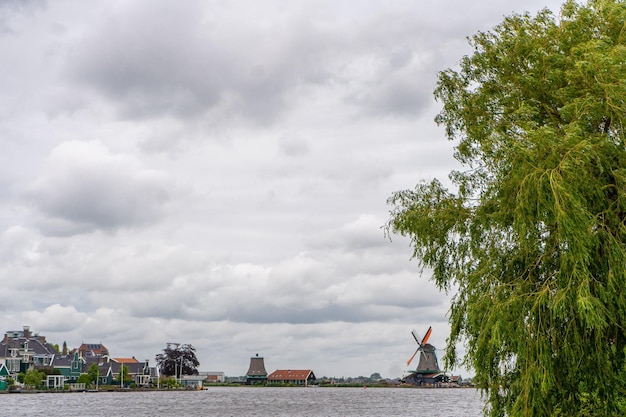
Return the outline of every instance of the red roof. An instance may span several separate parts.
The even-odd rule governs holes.
[[[86,352],[90,352],[94,354],[95,355],[107,355],[109,354],[108,350],[105,346],[100,343],[96,344],[92,343],[86,344],[88,343],[83,343],[78,349],[78,351],[84,354]],[[73,349],[72,354],[75,350],[77,349]]]
[[[306,380],[312,372],[311,370],[276,370],[268,376],[268,381],[297,381]]]
[[[114,361],[118,363],[139,363],[138,360],[133,357],[134,358],[113,358]]]

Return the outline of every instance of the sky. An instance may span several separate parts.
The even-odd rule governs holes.
[[[448,172],[461,168],[453,158],[454,145],[433,121],[441,106],[432,96],[438,72],[456,66],[462,56],[471,53],[466,37],[489,30],[508,15],[547,7],[558,13],[561,2],[545,0],[440,0],[436,2],[415,0],[222,0],[206,1],[126,0],[90,1],[52,0],[0,0],[0,332],[28,327],[57,344],[103,343],[113,356],[153,360],[171,342],[193,344],[202,370],[245,376],[251,356],[263,355],[268,373],[278,369],[312,369],[316,376],[402,376],[416,345],[410,330],[423,334],[429,326],[441,360],[449,328],[447,321],[451,295],[440,292],[414,259],[408,240],[399,236],[386,237],[383,227],[389,217],[388,199],[394,191],[413,188],[419,181],[437,178],[449,185]],[[472,371],[457,368],[450,371],[467,375]]]

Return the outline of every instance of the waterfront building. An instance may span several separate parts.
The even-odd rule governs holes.
[[[267,381],[271,383],[275,383],[295,385],[301,385],[305,386],[310,385],[316,381],[316,378],[312,370],[307,369],[303,370],[293,370],[289,369],[287,370],[277,370],[272,373],[268,376]]]
[[[255,357],[250,358],[250,365],[246,375],[246,384],[248,385],[263,384],[267,382],[268,375],[264,363],[264,357],[259,357],[258,352]]]
[[[36,333],[32,333],[29,326],[23,326],[22,330],[7,331],[0,345],[0,363],[5,365],[9,374],[14,377],[21,372],[25,372],[36,367],[49,367],[57,353],[55,347],[51,344],[47,342],[45,337]]]

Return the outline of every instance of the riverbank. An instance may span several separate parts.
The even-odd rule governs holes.
[[[125,393],[156,392],[189,392],[207,390],[214,388],[240,388],[253,389],[276,388],[344,388],[375,389],[412,389],[427,390],[450,389],[450,390],[477,389],[472,386],[417,386],[406,384],[395,385],[383,384],[325,384],[302,386],[304,385],[290,385],[286,384],[280,385],[253,385],[231,384],[213,384],[207,385],[202,388],[160,388],[152,387],[130,388],[109,387],[94,389],[18,389],[0,391],[0,394],[60,394],[83,393],[101,393],[110,392]]]

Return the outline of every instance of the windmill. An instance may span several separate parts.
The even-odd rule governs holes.
[[[432,332],[432,325],[427,331],[424,337],[420,338],[415,330],[412,330],[411,334],[415,340],[418,345],[418,347],[411,357],[409,359],[407,362],[408,367],[418,352],[422,351],[423,352],[424,351],[424,347],[428,340]],[[423,355],[420,355],[420,362],[421,360],[421,356]]]
[[[411,333],[418,346],[416,350],[407,362],[407,366],[409,366],[417,354],[420,353],[417,368],[409,372],[411,374],[403,378],[404,381],[415,385],[422,385],[425,383],[433,383],[440,382],[445,376],[439,368],[435,347],[427,342],[432,332],[432,327],[429,327],[423,338],[420,338],[416,331],[414,329]]]

